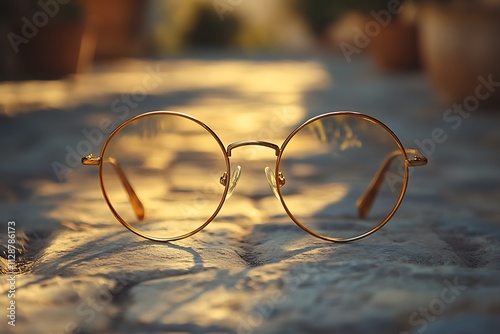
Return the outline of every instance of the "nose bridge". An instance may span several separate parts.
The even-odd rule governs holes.
[[[270,148],[275,150],[275,156],[279,156],[280,152],[280,148],[275,144],[269,142],[256,140],[243,140],[245,141],[240,141],[232,143],[233,144],[228,145],[227,150],[227,154],[230,158],[231,154],[231,151],[236,148],[243,146],[254,146],[252,145],[258,146],[262,146]]]

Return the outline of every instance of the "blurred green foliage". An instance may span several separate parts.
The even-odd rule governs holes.
[[[192,25],[185,34],[185,39],[188,47],[226,47],[234,45],[241,28],[241,22],[233,15],[226,15],[222,23],[217,13],[210,4],[201,4],[194,16]]]
[[[299,15],[303,17],[308,25],[312,33],[316,36],[321,36],[327,27],[344,13],[350,11],[369,12],[373,10],[377,11],[386,8],[389,0],[312,0],[292,0],[292,5]]]
[[[259,0],[244,0],[240,2],[225,0],[219,2],[203,0],[155,0],[156,10],[160,19],[155,23],[152,38],[155,48],[161,52],[179,51],[187,47],[233,48],[249,50],[256,49],[271,49],[284,44],[282,40],[286,36],[288,40],[299,39],[303,36],[315,38],[322,38],[326,29],[346,12],[355,11],[363,13],[367,13],[387,8],[390,1],[400,3],[407,0]],[[219,3],[224,3],[222,19],[217,6]],[[270,12],[276,19],[268,19]],[[298,25],[292,22],[297,19]],[[304,33],[298,32],[301,28]]]

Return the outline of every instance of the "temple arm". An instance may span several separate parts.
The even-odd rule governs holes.
[[[401,150],[395,150],[388,155],[384,160],[379,169],[371,181],[369,186],[356,202],[358,213],[361,218],[365,218],[368,214],[383,183],[385,174],[389,168],[393,160],[401,155]],[[410,167],[422,166],[427,164],[427,158],[417,149],[406,149],[405,151],[408,162]]]
[[[127,193],[137,218],[141,221],[144,219],[144,207],[131,185],[123,170],[120,166],[116,159],[110,157],[104,162],[110,163],[113,167]],[[93,156],[92,154],[82,158],[82,164],[87,165],[98,165],[102,162],[100,156]]]

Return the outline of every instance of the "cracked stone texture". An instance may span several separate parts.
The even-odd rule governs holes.
[[[500,251],[500,195],[498,110],[476,110],[455,131],[442,117],[448,106],[439,104],[422,73],[389,74],[376,71],[369,62],[359,59],[348,65],[342,58],[321,57],[235,56],[227,60],[208,57],[154,61],[127,61],[102,67],[73,81],[0,83],[1,108],[0,125],[1,151],[4,158],[0,163],[0,243],[5,257],[7,221],[15,220],[18,242],[16,289],[16,328],[9,326],[3,313],[0,325],[1,333],[316,333],[337,332],[360,333],[498,333],[500,326]],[[273,163],[271,154],[260,159],[244,159],[253,152],[240,148],[231,159],[244,167],[240,183],[215,220],[192,238],[165,244],[147,241],[129,232],[114,219],[101,196],[96,168],[78,166],[64,175],[65,181],[59,183],[50,163],[66,161],[66,146],[75,147],[84,137],[81,130],[94,128],[106,116],[117,126],[120,121],[110,105],[123,94],[131,94],[153,68],[159,85],[131,110],[129,116],[152,110],[178,110],[205,120],[226,144],[243,139],[264,139],[262,129],[270,129],[273,138],[264,138],[279,144],[299,121],[330,110],[358,110],[385,121],[409,148],[430,136],[434,128],[442,128],[448,138],[442,143],[427,147],[430,164],[411,173],[408,191],[399,211],[385,227],[368,238],[350,244],[331,244],[308,235],[290,220],[266,184],[262,168]],[[3,275],[0,287],[0,309],[6,311],[8,286]],[[7,274],[6,260],[2,258],[2,273]]]

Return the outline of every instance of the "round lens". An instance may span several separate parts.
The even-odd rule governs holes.
[[[285,142],[281,154],[278,169],[284,175],[285,183],[280,189],[282,203],[289,214],[296,223],[310,233],[326,239],[339,241],[361,237],[378,229],[390,219],[399,205],[406,189],[408,168],[404,155],[404,150],[399,141],[392,132],[381,123],[373,118],[355,113],[341,112],[313,119],[297,129]]]
[[[170,240],[183,238],[197,232],[212,220],[222,205],[227,189],[220,181],[228,170],[228,161],[222,143],[210,130],[196,120],[181,114],[165,112],[156,112],[139,116],[126,123],[111,135],[101,154],[101,183],[103,192],[114,215],[128,228],[142,236],[153,239]]]

